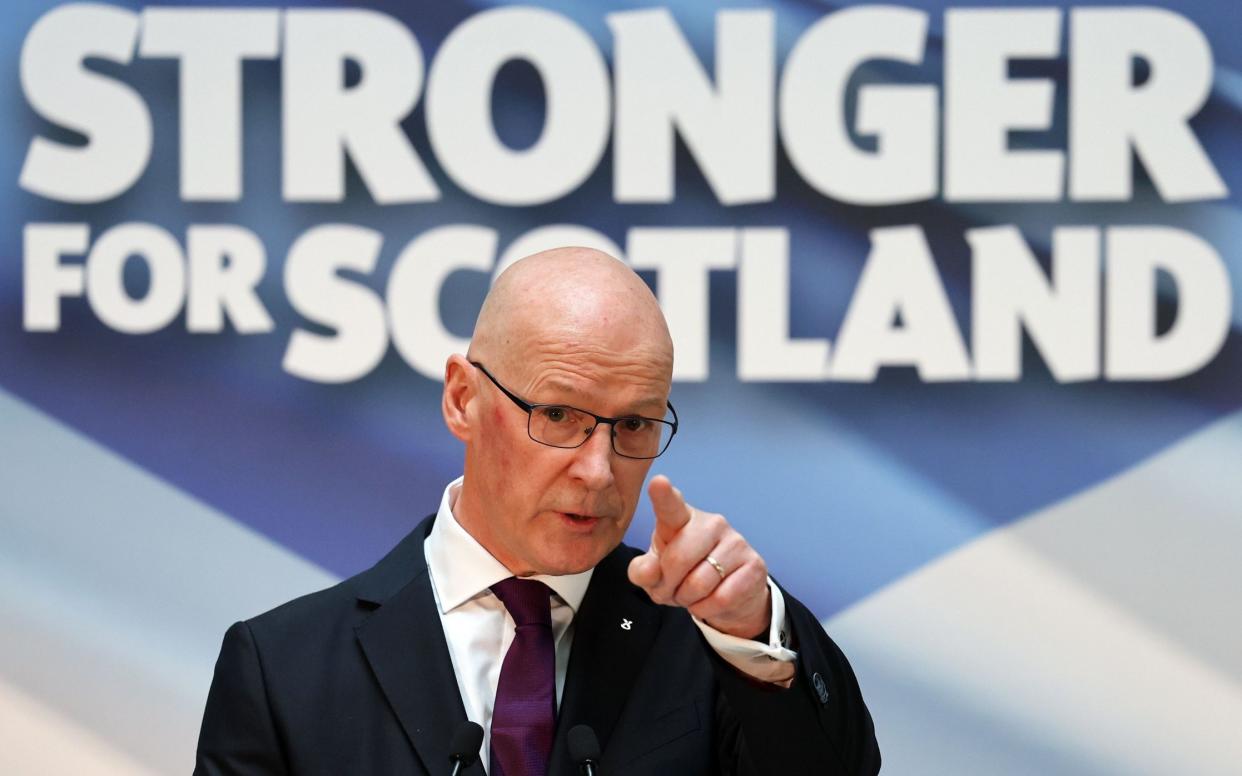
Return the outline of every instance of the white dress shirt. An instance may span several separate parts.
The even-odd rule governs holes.
[[[424,544],[433,592],[467,718],[480,724],[485,732],[480,757],[485,770],[489,766],[491,720],[502,662],[515,634],[515,624],[501,601],[489,590],[490,586],[514,575],[457,523],[452,511],[460,491],[462,477],[446,486],[433,527]],[[725,661],[757,679],[787,685],[792,681],[795,653],[781,645],[785,634],[785,602],[779,589],[768,579],[772,595],[772,621],[768,645],[719,632],[696,618],[692,618],[707,641]],[[582,603],[594,569],[577,574],[560,576],[536,575],[530,578],[543,582],[555,593],[551,597],[551,618],[555,649],[555,686],[558,706],[562,695],[573,636],[573,618]]]

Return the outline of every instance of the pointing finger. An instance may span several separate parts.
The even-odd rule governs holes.
[[[681,528],[689,521],[692,511],[681,494],[664,475],[656,475],[649,484],[648,491],[656,518],[656,524],[653,544],[659,548],[673,539]]]

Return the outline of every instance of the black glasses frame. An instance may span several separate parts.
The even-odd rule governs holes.
[[[521,398],[501,384],[479,361],[468,362],[480,370],[501,392],[528,415],[528,437],[539,444],[560,449],[575,449],[586,443],[590,438],[599,424],[604,423],[610,426],[610,443],[614,452],[621,457],[637,460],[650,460],[661,456],[668,448],[678,429],[679,423],[676,411],[671,402],[665,402],[673,417],[672,421],[636,415],[617,417],[602,416],[571,405],[560,403],[531,403]],[[576,445],[555,445],[535,438],[531,432],[531,419],[533,411],[544,407],[563,407],[593,418],[596,422]],[[668,439],[658,453],[652,456],[638,456],[628,455],[619,451],[616,446],[616,424],[620,421],[639,419],[668,426],[671,430]]]

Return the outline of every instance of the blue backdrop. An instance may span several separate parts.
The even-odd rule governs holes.
[[[153,133],[149,163],[131,187],[101,202],[73,203],[28,192],[17,183],[35,137],[81,145],[83,137],[35,110],[18,76],[31,27],[57,3],[13,2],[3,10],[0,125],[0,619],[0,769],[8,773],[168,773],[188,769],[218,640],[229,623],[368,567],[437,504],[442,487],[460,472],[461,450],[439,419],[439,382],[418,374],[394,347],[360,378],[335,385],[298,378],[281,366],[294,329],[332,334],[294,307],[281,277],[290,245],[309,229],[332,222],[376,229],[384,238],[374,270],[342,275],[380,295],[404,245],[437,226],[470,223],[496,230],[499,252],[537,226],[584,225],[625,249],[634,227],[782,228],[789,230],[789,336],[833,340],[855,292],[877,228],[917,224],[926,235],[958,327],[970,333],[972,274],[967,229],[1014,224],[1047,268],[1054,227],[1158,225],[1197,235],[1217,253],[1235,300],[1242,288],[1240,10],[1231,2],[1161,2],[1203,32],[1214,56],[1210,96],[1189,124],[1229,192],[1223,197],[1170,203],[1136,163],[1133,196],[1111,201],[948,202],[942,193],[905,205],[849,205],[815,190],[776,141],[774,198],[725,206],[683,141],[675,147],[675,195],[670,203],[616,202],[612,143],[582,185],[547,203],[504,207],[470,195],[437,161],[420,100],[400,126],[442,194],[437,201],[381,204],[352,165],[341,202],[294,202],[282,195],[282,60],[248,60],[242,71],[243,195],[229,202],[188,201],[180,196],[178,64],[168,58],[88,59],[86,67],[131,86],[148,105]],[[1224,343],[1205,366],[1175,379],[1058,381],[1028,338],[1019,380],[927,382],[910,366],[885,367],[871,382],[748,380],[738,378],[739,276],[734,270],[713,272],[708,287],[708,378],[673,385],[683,429],[658,465],[700,507],[723,512],[757,546],[781,581],[814,609],[854,661],[874,714],[888,773],[1242,773],[1242,630],[1236,615],[1242,580],[1236,560],[1242,536],[1242,313],[1233,310]],[[31,293],[22,232],[35,223],[89,224],[91,242],[122,221],[159,225],[184,246],[190,224],[234,224],[255,233],[267,253],[256,295],[273,320],[270,332],[188,332],[184,313],[153,333],[114,331],[80,293],[62,298],[58,331],[36,331],[22,318]],[[544,90],[530,66],[502,69],[490,99],[497,134],[513,149],[531,146],[544,126]],[[927,13],[927,46],[919,65],[872,61],[851,82],[843,116],[853,122],[860,85],[891,83],[943,85],[946,2],[905,2]],[[1060,54],[1013,66],[1011,74],[1056,84],[1050,127],[1008,135],[1014,149],[1066,149],[1068,132],[1068,14],[1063,15]],[[430,68],[445,37],[492,3],[367,3],[413,33]],[[437,309],[449,333],[467,338],[491,270],[454,272],[445,279]],[[852,3],[774,2],[776,73],[807,28]],[[665,5],[710,76],[716,44],[716,6],[674,2]],[[610,64],[616,43],[606,17],[632,5],[546,2],[587,34]],[[1157,310],[1163,330],[1183,311],[1166,276]],[[128,262],[124,281],[134,299],[154,282],[141,261]],[[629,538],[645,545],[652,518],[643,503]]]

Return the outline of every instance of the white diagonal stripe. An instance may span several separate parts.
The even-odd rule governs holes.
[[[336,578],[5,393],[0,393],[0,567],[0,679],[52,713],[34,719],[73,720],[73,730],[84,731],[157,774],[190,771],[205,696],[222,635],[231,622],[260,612],[290,598],[334,583]],[[23,759],[37,755],[39,748],[0,746],[0,774],[94,773],[43,767],[48,763]],[[56,739],[70,727],[52,722],[44,738]],[[66,732],[65,749],[86,739]]]
[[[1242,413],[1237,413],[1104,484],[977,540],[907,576],[825,623],[852,659],[874,716],[888,773],[927,776],[969,773],[1038,774],[1238,774],[1242,758],[1242,622],[1236,613],[1242,585],[1237,559],[1242,542]]]

